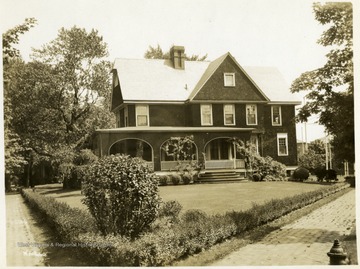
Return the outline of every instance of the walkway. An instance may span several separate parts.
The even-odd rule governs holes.
[[[351,230],[355,225],[355,189],[351,191],[307,215],[295,222],[285,226],[280,229],[269,234],[260,241],[254,244],[248,245],[234,252],[213,264],[215,266],[231,266],[252,265],[257,266],[290,265],[326,265],[330,262],[326,254],[332,246],[334,239],[340,239],[344,236],[350,234]]]
[[[38,239],[42,239],[42,235],[43,231],[38,226],[35,219],[32,216],[29,209],[24,202],[24,201],[20,194],[10,194],[5,196],[6,210],[6,254],[7,266],[16,266],[20,267],[27,266],[45,266],[44,261],[46,254],[42,253],[39,247],[41,243]]]

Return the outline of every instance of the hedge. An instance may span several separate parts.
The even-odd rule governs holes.
[[[41,204],[40,208],[44,213],[49,215],[48,220],[55,224],[56,231],[64,231],[71,227],[72,232],[70,237],[63,232],[59,233],[64,240],[75,242],[82,245],[81,249],[82,255],[88,257],[89,261],[105,266],[166,266],[177,260],[200,252],[235,235],[239,235],[291,212],[348,187],[347,183],[337,183],[321,189],[282,199],[273,199],[261,205],[254,204],[251,209],[239,212],[234,211],[223,214],[210,216],[199,210],[192,210],[185,212],[179,220],[169,225],[155,226],[151,232],[145,233],[139,238],[135,240],[130,240],[122,236],[109,235],[104,237],[94,230],[95,224],[90,215],[83,211],[69,207],[50,198],[42,196],[27,190],[23,192],[24,197],[33,204]],[[67,218],[57,218],[57,210]],[[69,227],[64,222],[72,223]],[[53,204],[48,206],[43,204]]]

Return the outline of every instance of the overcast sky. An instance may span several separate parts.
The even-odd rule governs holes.
[[[55,38],[60,27],[69,28],[75,25],[89,30],[93,28],[98,30],[108,45],[110,62],[117,58],[142,58],[149,45],[154,46],[158,44],[166,51],[172,44],[185,46],[185,51],[188,55],[197,54],[208,54],[208,60],[213,60],[227,52],[231,53],[242,66],[276,66],[289,84],[302,73],[322,66],[326,60],[325,55],[327,50],[316,43],[325,28],[315,20],[312,8],[313,1],[303,0],[116,0],[0,0],[1,32],[24,22],[25,18],[33,17],[38,20],[38,24],[21,37],[19,48],[24,59],[28,62],[31,48],[39,48]],[[307,141],[324,136],[323,128],[311,122],[307,126]],[[298,125],[298,139],[304,138],[304,125]]]

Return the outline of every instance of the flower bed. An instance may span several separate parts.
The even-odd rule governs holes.
[[[254,205],[250,210],[236,212],[236,211],[210,216],[198,210],[186,211],[179,220],[167,224],[163,221],[153,227],[151,232],[144,233],[141,237],[133,241],[121,236],[101,236],[95,229],[94,219],[88,213],[82,210],[72,208],[51,198],[43,196],[29,190],[23,190],[22,194],[29,203],[43,213],[48,221],[59,235],[61,240],[78,244],[82,255],[86,255],[90,261],[99,265],[114,266],[162,266],[169,265],[176,260],[197,253],[229,238],[262,225],[343,189],[350,186],[345,183],[337,183],[321,189],[282,199],[274,199],[262,205]]]

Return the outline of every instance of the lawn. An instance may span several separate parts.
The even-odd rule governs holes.
[[[253,203],[261,204],[269,200],[276,198],[282,198],[296,195],[297,194],[311,191],[325,187],[327,184],[310,183],[284,182],[250,182],[228,183],[204,184],[198,184],[171,186],[163,186],[159,187],[159,193],[163,201],[176,200],[183,206],[183,212],[189,209],[199,209],[209,214],[223,213],[227,211],[237,210],[235,211],[245,210],[251,207]],[[81,203],[83,196],[80,191],[74,191],[62,190],[62,184],[51,184],[47,185],[36,186],[36,191],[55,198],[59,201],[66,202],[71,206],[86,209],[86,206]]]

